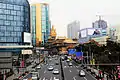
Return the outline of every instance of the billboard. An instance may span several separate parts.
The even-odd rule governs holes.
[[[87,37],[87,30],[85,29],[80,31],[82,32],[80,33],[82,38]]]
[[[22,54],[32,54],[32,50],[22,50]]]
[[[25,32],[23,34],[24,39],[23,39],[25,43],[31,43],[32,39],[31,33]]]
[[[76,58],[79,59],[83,57],[83,52],[76,52],[75,55],[76,53]]]
[[[76,50],[74,49],[69,49],[68,52],[68,54],[72,55],[73,54],[74,54]]]

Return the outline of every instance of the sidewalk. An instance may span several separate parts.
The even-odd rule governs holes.
[[[14,68],[14,74],[6,79],[7,80],[12,80],[19,77],[20,75],[21,74],[25,72],[26,71],[30,71],[31,70],[33,65],[31,63],[31,65],[25,68],[26,69],[21,68],[19,71],[19,75],[16,68]],[[44,60],[42,59],[39,61],[42,62]]]
[[[99,70],[92,68],[90,69],[94,69],[92,70],[96,73],[94,74],[97,75],[99,74]],[[103,80],[112,80],[109,78],[107,79],[107,73],[105,73],[104,76]]]

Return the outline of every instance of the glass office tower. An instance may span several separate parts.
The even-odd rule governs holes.
[[[28,45],[30,44],[25,44],[23,40],[23,32],[27,32],[30,33],[30,6],[27,0],[0,0],[0,46],[14,46],[19,45],[17,46],[22,45]]]

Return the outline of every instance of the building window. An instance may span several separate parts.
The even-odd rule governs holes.
[[[19,11],[17,11],[17,15],[20,16],[21,14],[21,12]]]
[[[6,42],[6,37],[0,37],[0,42]]]
[[[10,32],[5,32],[5,36],[10,36]]]
[[[16,5],[14,5],[14,10],[20,10],[21,9],[20,6]]]
[[[0,36],[4,36],[4,32],[0,31]]]
[[[20,27],[14,27],[14,31],[20,31]]]
[[[3,20],[0,20],[0,25],[4,25],[4,24]]]
[[[10,25],[10,21],[5,21],[4,25],[5,24],[6,25]]]
[[[15,7],[13,5],[9,4],[7,4],[7,9],[13,9]]]
[[[2,9],[0,9],[0,14],[3,14],[4,12],[4,10]]]
[[[5,15],[6,14],[10,14],[10,10],[4,10]]]
[[[7,31],[13,31],[13,27],[11,26],[7,26]]]
[[[16,21],[11,21],[11,25],[13,26],[16,26]]]
[[[16,15],[16,11],[11,10],[11,14],[14,15]]]
[[[13,17],[14,16],[7,15],[7,20],[14,20]]]
[[[15,37],[16,36],[16,32],[11,32],[11,36]]]
[[[6,15],[0,15],[0,19],[4,19],[5,20],[6,19]]]
[[[6,26],[0,26],[0,31],[6,31]]]

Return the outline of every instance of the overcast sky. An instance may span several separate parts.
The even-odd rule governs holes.
[[[120,0],[27,0],[31,3],[36,3],[40,2],[38,3],[44,2],[49,3],[50,7],[50,19],[53,25],[55,25],[55,27],[57,30],[57,35],[60,36],[66,36],[67,34],[67,24],[68,24],[73,21],[75,20],[79,20],[80,22],[80,29],[86,28],[88,27],[92,27],[92,22],[93,22],[97,19],[98,19],[97,15],[102,15],[102,19],[103,19],[108,22],[109,27],[110,26],[119,25],[120,23],[120,8],[119,3],[120,5]]]

